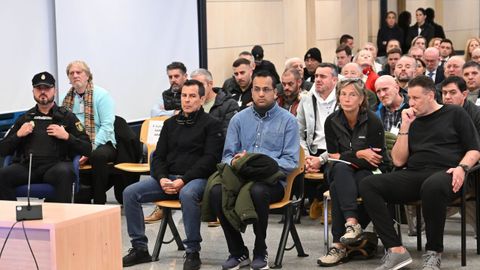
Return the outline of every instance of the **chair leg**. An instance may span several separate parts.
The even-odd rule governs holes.
[[[162,220],[160,225],[159,230],[154,248],[152,255],[152,261],[158,261],[159,257],[160,250],[163,243],[166,230],[169,220],[170,219],[172,218],[171,213],[171,209],[169,208],[163,208],[164,216]]]
[[[422,232],[421,227],[422,223],[421,210],[421,206],[417,205],[416,208],[416,221],[417,239],[417,249],[418,251],[422,251]]]
[[[476,173],[475,177],[474,186],[476,201],[475,199],[476,207],[475,206],[476,214],[476,238],[477,254],[479,254],[480,256],[480,192],[479,187],[480,189],[477,178],[479,177],[477,173]]]
[[[297,232],[295,224],[291,224],[293,225],[290,228],[290,233],[294,242],[297,252],[297,256],[300,257],[308,257],[309,255],[305,253],[299,237]]]
[[[328,252],[329,248],[329,243],[328,220],[328,197],[326,196],[324,196],[324,242],[325,254]]]
[[[396,203],[394,207],[395,209],[395,220],[397,223],[397,234],[399,238],[400,242],[402,242],[401,225],[401,207],[404,205],[397,204]]]
[[[282,232],[274,264],[272,267],[274,269],[278,268],[282,268],[282,264],[284,253],[286,246],[288,238],[288,234],[293,223],[293,212],[292,205],[287,205],[284,211],[284,220]]]
[[[462,191],[461,204],[460,210],[461,212],[461,265],[462,267],[466,266],[466,216],[465,203],[466,205],[465,194],[464,190]]]
[[[179,251],[181,251],[185,250],[185,247],[178,232],[177,228],[171,215],[170,213],[170,217],[168,220],[168,225],[172,233],[174,239],[177,245]]]

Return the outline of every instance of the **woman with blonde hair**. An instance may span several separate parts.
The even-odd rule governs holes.
[[[428,47],[434,47],[440,50],[440,44],[442,40],[443,39],[439,37],[436,37],[432,38],[428,44]]]
[[[411,46],[412,47],[419,47],[423,49],[424,50],[426,49],[427,41],[425,37],[421,36],[416,36],[416,37],[412,39]]]
[[[472,60],[472,53],[474,49],[480,46],[480,39],[475,37],[467,40],[464,52],[465,52],[464,54],[465,62]]]
[[[363,49],[356,54],[356,55],[354,59],[354,62],[358,64],[361,68],[363,73],[366,77],[365,86],[365,88],[370,90],[374,92],[375,94],[375,82],[378,77],[379,77],[375,69],[374,59],[371,52],[369,50]]]
[[[334,266],[347,260],[346,246],[354,243],[360,239],[363,233],[363,229],[368,225],[369,219],[363,208],[359,208],[356,200],[359,195],[358,186],[364,177],[372,175],[374,170],[383,169],[385,163],[388,159],[385,148],[384,130],[380,119],[371,111],[367,107],[366,90],[361,79],[344,79],[337,84],[337,103],[341,107],[328,116],[325,123],[325,136],[329,158],[342,161],[329,161],[327,177],[330,185],[330,195],[332,199],[332,224],[333,244],[326,254],[318,259],[317,263],[321,266]]]

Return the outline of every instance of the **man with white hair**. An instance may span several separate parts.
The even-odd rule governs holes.
[[[444,71],[442,66],[439,66],[440,60],[440,53],[438,49],[434,47],[430,47],[425,50],[423,58],[426,64],[426,70],[425,74],[433,80],[435,84],[441,83],[445,78],[444,75]]]
[[[304,62],[301,58],[295,57],[294,57],[287,59],[285,62],[285,71],[292,68],[297,69],[300,74],[302,79],[300,87],[301,91],[308,91],[312,88],[313,84],[312,82],[304,80],[304,70],[305,66]],[[283,95],[284,91],[282,83],[281,84],[281,80],[276,86],[277,91],[279,96]]]

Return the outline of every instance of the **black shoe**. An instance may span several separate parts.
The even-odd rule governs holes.
[[[190,253],[187,252],[185,255],[185,259],[183,267],[183,270],[196,270],[200,269],[201,263],[200,257],[198,252],[194,252]]]
[[[129,249],[128,254],[123,257],[123,267],[127,267],[143,263],[152,262],[152,258],[149,253],[147,248],[143,248],[133,247]]]

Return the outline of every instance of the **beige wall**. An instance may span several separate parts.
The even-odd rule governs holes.
[[[231,66],[240,51],[249,50],[256,44],[262,45],[265,51],[265,58],[273,62],[280,74],[283,70],[285,59],[292,57],[303,57],[307,49],[314,46],[318,47],[322,53],[323,61],[333,61],[339,37],[346,32],[355,38],[355,51],[367,41],[375,42],[380,21],[379,0],[207,0],[208,54],[209,69],[213,74],[216,85],[221,85],[225,79],[231,76],[232,70]],[[463,49],[465,41],[470,37],[479,35],[479,20],[480,0],[387,0],[388,10],[398,11],[397,7],[403,6],[412,13],[412,22],[415,22],[415,10],[419,7],[433,7],[436,11],[436,21],[444,26],[447,37],[453,40],[455,48]]]

